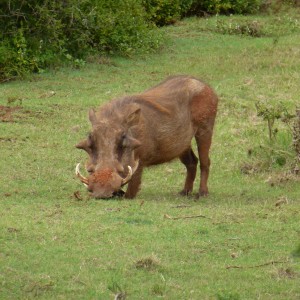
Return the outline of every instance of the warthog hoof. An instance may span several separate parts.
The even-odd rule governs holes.
[[[208,191],[202,191],[198,193],[195,195],[196,200],[197,199],[199,199],[203,197],[208,197],[209,194]]]
[[[192,191],[190,190],[183,190],[179,192],[179,195],[182,196],[186,196],[187,197],[191,195]]]

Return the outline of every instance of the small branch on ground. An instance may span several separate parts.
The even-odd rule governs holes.
[[[183,204],[181,205],[173,206],[170,208],[186,208],[193,207],[191,205],[187,205]]]
[[[106,208],[105,211],[108,211],[117,212],[121,211],[121,208]]]
[[[184,219],[199,218],[209,218],[203,215],[184,216],[174,217],[173,217],[167,214],[166,215],[165,213],[164,218],[173,220]]]
[[[270,265],[279,264],[289,262],[287,261],[272,261],[270,262],[269,262],[257,265],[251,266],[240,266],[234,265],[230,266],[226,266],[226,269],[235,269],[233,268],[237,269],[252,268],[256,268],[265,266]]]
[[[75,191],[73,195],[74,195],[75,199],[79,200],[79,201],[83,200],[81,195],[79,191]]]

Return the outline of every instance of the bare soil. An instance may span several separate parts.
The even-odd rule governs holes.
[[[14,120],[13,116],[15,112],[20,110],[23,108],[20,106],[13,106],[15,107],[7,106],[1,106],[0,104],[0,121],[3,122],[14,122]]]

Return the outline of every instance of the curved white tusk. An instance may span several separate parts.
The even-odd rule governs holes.
[[[133,170],[133,175],[135,173],[139,165],[139,160],[136,160],[135,163]]]
[[[135,173],[137,169],[139,164],[139,160],[138,160],[134,162],[136,163],[135,164],[132,170],[131,166],[128,166],[128,176],[127,174],[126,178],[122,179],[121,187],[122,186],[123,186],[128,183],[131,179],[133,174]]]
[[[132,177],[133,172],[131,167],[129,165],[128,168],[129,171],[127,176],[125,177],[127,178],[122,179],[122,181],[121,186],[122,186],[128,183]]]
[[[76,166],[75,171],[75,173],[76,175],[85,186],[88,187],[88,179],[86,177],[82,176],[79,170],[80,164],[79,162]]]

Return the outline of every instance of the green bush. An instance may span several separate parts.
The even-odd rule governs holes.
[[[178,20],[183,16],[187,14],[193,4],[194,0],[142,0],[142,3],[147,13],[150,20],[158,26],[163,26],[175,23]]]
[[[254,37],[261,37],[267,35],[262,24],[256,20],[234,20],[231,18],[229,18],[225,20],[227,21],[223,20],[225,19],[217,20],[216,25],[214,29],[214,31],[219,33],[233,35],[244,35]]]
[[[191,15],[215,14],[251,14],[259,11],[261,6],[264,1],[262,0],[194,0],[191,6],[189,13]]]
[[[286,166],[290,169],[295,157],[295,153],[292,144],[293,135],[292,124],[294,123],[295,115],[290,113],[289,112],[284,102],[277,102],[273,104],[265,101],[258,101],[256,104],[257,116],[262,118],[265,123],[268,134],[268,138],[262,143],[252,149],[248,153],[250,162],[246,168],[244,164],[242,171],[249,174],[254,171],[261,171],[273,168],[281,168]]]
[[[72,0],[35,1],[34,6],[30,1],[12,0],[8,2],[0,2],[0,81],[20,76],[27,73],[39,71],[61,61],[65,61],[77,64],[82,59],[89,54],[102,53],[129,55],[138,52],[147,52],[155,50],[160,46],[161,38],[154,25],[148,21],[148,17],[140,1],[130,0]]]
[[[37,60],[32,56],[29,49],[28,49],[26,40],[22,32],[22,30],[18,30],[12,42],[7,39],[1,41],[0,46],[0,80],[8,80],[16,76],[22,76],[22,75],[36,71],[39,69]]]
[[[68,13],[68,17],[72,16],[72,19],[65,23],[68,25],[66,32],[69,36],[73,36],[73,39],[68,41],[71,55],[83,57],[89,49],[99,53],[105,53],[126,55],[140,50],[149,51],[153,48],[156,49],[159,43],[159,37],[154,34],[154,26],[146,22],[147,17],[143,8],[140,3],[134,0],[119,1],[113,0],[79,0],[77,6],[70,6],[71,11]]]
[[[129,56],[139,52],[146,53],[158,49],[162,42],[161,34],[156,30],[158,26],[172,24],[184,16],[204,14],[229,14],[233,13],[242,14],[257,12],[265,0],[114,0],[51,0],[41,1],[12,0],[8,1],[0,1],[0,82],[34,72],[40,72],[45,68],[67,62],[80,67],[88,55],[115,54]],[[233,34],[247,34],[253,36],[260,36],[264,33],[258,23],[242,24],[236,24],[233,30],[220,22],[217,27],[218,31]],[[276,1],[277,2],[288,2],[288,0]]]

